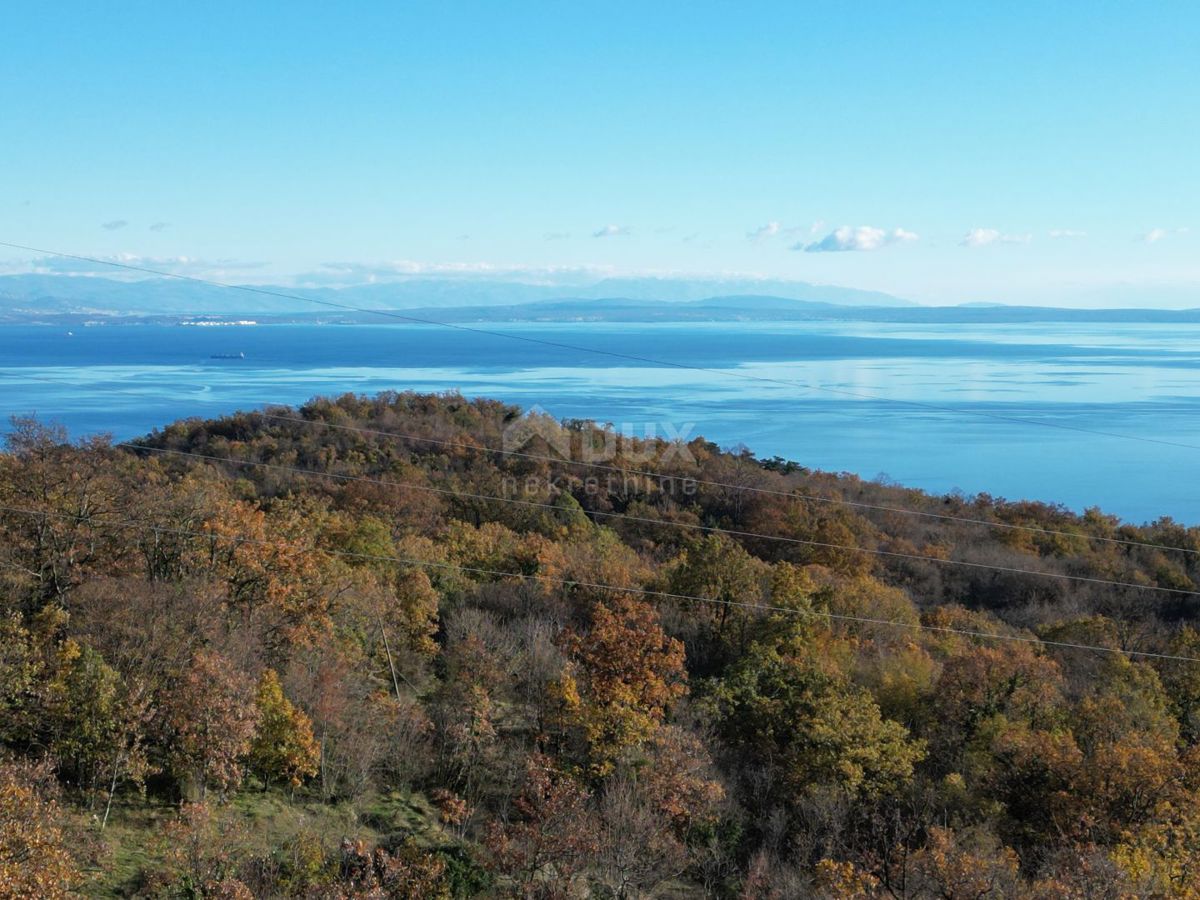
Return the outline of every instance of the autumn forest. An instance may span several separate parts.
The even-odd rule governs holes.
[[[16,420],[0,460],[0,897],[309,898],[1062,898],[1200,897],[1200,531],[1165,519],[1137,527],[1102,513],[983,496],[935,495],[691,441],[684,445],[624,437],[590,423],[527,418],[514,406],[447,394],[383,393],[173,424],[137,441],[72,440],[51,422]],[[505,449],[514,422],[529,428],[520,450]]]

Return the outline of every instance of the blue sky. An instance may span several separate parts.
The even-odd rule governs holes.
[[[755,274],[884,290],[921,300],[1200,306],[1200,3],[1091,3],[710,3],[7,4],[0,66],[0,239],[91,254],[174,261],[183,270],[253,280],[385,277],[394,272],[498,273],[516,277],[589,277],[593,274]],[[29,254],[3,252],[0,267],[12,272],[28,265]]]

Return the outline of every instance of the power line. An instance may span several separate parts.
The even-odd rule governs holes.
[[[307,547],[299,552],[319,553],[338,557],[449,570],[495,577],[557,583],[567,587],[578,587],[673,600],[696,602],[754,611],[806,616],[834,621],[953,634],[981,639],[1016,642],[1067,649],[1090,651],[1131,657],[1200,663],[1200,658],[1180,655],[1116,648],[957,628],[763,604],[583,581],[558,576],[513,572],[404,557]],[[237,535],[220,535],[210,532],[171,528],[124,520],[96,520],[85,516],[0,505],[0,511],[30,516],[60,518],[100,527],[123,528],[180,536],[279,548],[285,547],[277,542]]]
[[[800,388],[806,391],[820,391],[837,395],[953,414],[966,414],[998,421],[1052,428],[1097,436],[1130,440],[1159,445],[1198,450],[1200,446],[1175,441],[1117,432],[1112,432],[967,408],[959,408],[919,401],[885,397],[822,385],[792,381],[681,363],[465,325],[403,314],[395,311],[370,309],[329,300],[249,285],[243,285],[94,257],[8,242],[0,241],[0,246],[153,275],[281,299],[290,299],[336,309],[389,318],[416,324],[433,326],[577,352],[581,352],[665,367],[704,372]]]
[[[590,515],[660,527],[671,527],[742,538],[756,539],[817,548],[856,552],[882,557],[924,562],[1103,586],[1147,590],[1185,596],[1200,596],[1198,591],[1060,573],[1049,572],[872,548],[703,525],[698,523],[668,521],[607,511],[591,510]],[[135,450],[194,458],[216,463],[250,466],[293,474],[394,487],[472,500],[506,503],[561,513],[564,509],[551,503],[490,495],[364,476],[357,476],[313,470],[282,464],[217,456],[167,448],[158,448],[130,442],[120,442],[116,445]]]

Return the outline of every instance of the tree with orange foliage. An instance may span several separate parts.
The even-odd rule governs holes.
[[[561,641],[571,663],[560,682],[560,693],[567,715],[582,731],[593,770],[601,776],[611,771],[622,752],[649,739],[664,720],[672,704],[686,693],[683,644],[665,634],[655,610],[644,602],[623,595],[607,603],[593,605],[587,630],[567,629]]]
[[[203,526],[207,536],[198,567],[220,578],[227,585],[229,607],[241,614],[244,625],[252,625],[262,632],[269,647],[274,649],[289,644],[308,644],[331,627],[329,604],[321,566],[321,555],[314,547],[313,529],[305,510],[286,505],[269,513],[244,501],[224,501]]]
[[[1004,846],[992,835],[980,828],[959,832],[948,828],[931,827],[925,846],[909,860],[910,872],[906,880],[926,896],[948,898],[1005,898],[1020,896],[1019,858],[1013,850]]]
[[[0,584],[6,585],[9,598],[22,600],[25,613],[33,613],[50,601],[64,603],[72,590],[96,572],[117,568],[130,557],[127,539],[112,529],[103,527],[105,520],[126,518],[131,494],[123,482],[129,477],[128,458],[115,453],[108,437],[93,437],[71,446],[64,428],[44,425],[34,418],[13,417],[9,433],[4,437],[5,453],[0,453],[0,505],[35,511],[43,515],[32,515],[5,510],[0,513]]]
[[[692,827],[709,824],[716,819],[718,806],[725,797],[725,790],[718,780],[710,755],[702,742],[693,734],[675,725],[667,724],[658,729],[648,744],[648,752],[639,774],[639,782],[646,794],[652,798],[657,810],[682,837]]]
[[[946,662],[935,687],[940,721],[939,729],[945,753],[957,756],[966,751],[968,743],[990,720],[998,716],[1009,722],[1018,721],[1028,723],[1034,727],[1049,727],[1058,723],[1062,706],[1062,675],[1059,667],[1053,660],[1041,655],[1027,643],[1011,643],[1002,646],[992,645],[970,646]]]
[[[62,812],[57,804],[51,769],[45,764],[2,762],[0,766],[0,897],[54,900],[74,895],[74,888],[81,880],[80,870],[68,849],[68,839],[62,824]]]
[[[214,651],[200,651],[194,655],[188,668],[181,676],[166,700],[166,714],[171,768],[184,786],[194,788],[203,802],[210,787],[225,792],[238,786],[243,776],[242,759],[250,749],[258,718],[252,683],[236,670],[226,658]]]

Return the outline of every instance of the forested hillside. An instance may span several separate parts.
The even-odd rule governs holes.
[[[1194,628],[1200,592],[1200,531],[1165,520],[1138,527],[1045,504],[931,495],[691,442],[684,446],[626,439],[588,424],[525,419],[515,407],[451,395],[383,394],[174,424],[132,446],[94,439],[74,444],[45,423],[16,422],[0,467],[0,896],[435,898],[439,897],[1036,898],[1200,897],[1200,634]]]

